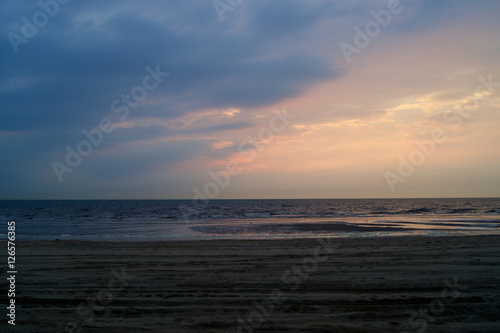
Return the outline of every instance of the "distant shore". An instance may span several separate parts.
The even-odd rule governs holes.
[[[424,328],[429,332],[500,332],[500,236],[428,237],[412,236],[364,238],[275,240],[210,240],[142,242],[38,241],[22,241],[17,243],[17,314],[16,329],[25,332],[258,332],[416,332]]]

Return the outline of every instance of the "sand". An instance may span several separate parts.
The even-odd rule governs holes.
[[[16,324],[15,331],[6,324],[5,315],[1,327],[6,332],[234,332],[500,332],[500,236],[440,237],[415,237],[315,240],[223,240],[126,243],[61,241],[17,242]]]

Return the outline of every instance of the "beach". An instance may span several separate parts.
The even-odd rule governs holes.
[[[31,332],[321,332],[498,332],[500,328],[500,312],[498,294],[500,287],[500,236],[440,237],[421,237],[415,236],[335,239],[243,240],[238,239],[152,242],[25,241],[17,243],[16,331]]]

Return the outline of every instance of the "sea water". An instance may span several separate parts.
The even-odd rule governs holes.
[[[204,202],[188,200],[10,200],[0,201],[0,220],[4,220],[4,228],[0,228],[0,235],[6,239],[7,221],[16,221],[16,238],[22,240],[82,240],[147,241],[177,239],[266,238],[349,237],[364,237],[418,235],[472,235],[500,233],[500,198],[465,198],[461,199],[353,199],[213,200]]]

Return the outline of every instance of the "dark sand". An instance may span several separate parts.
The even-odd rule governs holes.
[[[500,332],[500,236],[476,236],[472,237],[406,237],[330,240],[330,245],[321,244],[316,240],[223,240],[132,243],[77,242],[73,241],[21,242],[17,243],[16,327],[7,326],[5,314],[1,324],[3,332],[239,332],[387,332],[416,331],[435,332]]]

